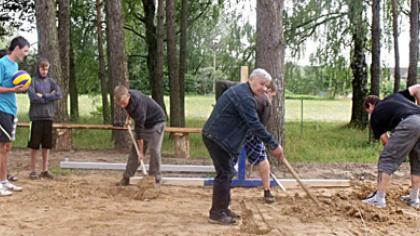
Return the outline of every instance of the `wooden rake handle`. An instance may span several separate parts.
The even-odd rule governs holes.
[[[140,163],[142,171],[144,175],[147,175],[147,173],[142,157],[141,159],[141,154],[139,148],[137,144],[137,141],[134,136],[130,126],[128,126],[127,128],[130,137],[132,141]]]
[[[310,193],[308,189],[300,179],[296,172],[295,171],[289,163],[285,157],[284,157],[281,159],[287,168],[296,180],[304,190],[311,199],[312,200],[315,202],[318,207],[322,207],[321,206],[318,200]]]

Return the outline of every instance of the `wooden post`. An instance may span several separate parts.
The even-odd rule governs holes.
[[[67,151],[72,149],[72,129],[66,129],[54,128],[53,131],[53,145],[54,149],[59,150],[65,150]]]
[[[248,81],[249,75],[249,70],[248,66],[241,66],[241,82],[243,83]]]
[[[181,133],[177,132],[172,134],[175,140],[175,156],[177,157],[188,158],[190,157],[190,153],[189,134],[187,133]]]

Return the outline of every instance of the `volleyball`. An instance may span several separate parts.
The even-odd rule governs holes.
[[[31,76],[25,71],[21,71],[23,70],[19,71],[13,76],[13,77],[12,81],[13,85],[17,86],[19,85],[23,85],[23,89],[28,89],[31,83]]]

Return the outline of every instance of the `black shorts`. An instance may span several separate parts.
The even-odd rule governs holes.
[[[53,121],[51,120],[35,120],[37,121],[32,121],[30,127],[30,138],[28,144],[28,148],[35,149],[39,149],[41,145],[43,149],[51,149],[52,147],[52,129]]]
[[[0,111],[0,142],[2,143],[6,143],[11,142],[15,140],[15,136],[17,123],[17,118],[12,115]]]

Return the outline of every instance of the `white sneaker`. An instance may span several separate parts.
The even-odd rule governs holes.
[[[0,197],[3,197],[12,195],[12,192],[9,191],[2,186],[2,184],[0,184]]]
[[[377,208],[384,208],[386,207],[386,203],[384,199],[380,199],[378,200],[376,196],[376,192],[369,194],[366,199],[362,200],[362,203],[368,204],[376,207]]]
[[[7,190],[10,190],[15,192],[19,192],[23,190],[23,188],[15,185],[9,182],[4,182],[3,184],[3,188]]]
[[[419,202],[420,202],[418,198],[416,199],[412,199],[411,200],[410,195],[404,195],[406,196],[402,196],[401,195],[400,200],[408,205],[413,207],[415,208],[419,208]]]

